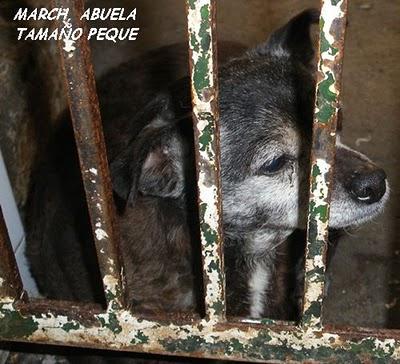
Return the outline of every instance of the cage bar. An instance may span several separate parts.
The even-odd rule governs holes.
[[[328,227],[330,203],[330,189],[334,165],[337,119],[340,106],[339,101],[341,86],[341,79],[345,32],[347,15],[347,0],[334,1],[328,0],[323,0],[320,19],[320,29],[319,52],[316,93],[311,160],[310,191],[306,255],[305,264],[305,285],[303,315],[303,325],[321,326],[321,320],[325,273],[325,257],[328,238]]]
[[[23,292],[23,287],[20,275],[18,269],[12,246],[7,229],[2,211],[0,207],[0,250],[1,254],[0,275],[0,299],[20,299]]]
[[[115,215],[111,183],[102,128],[98,98],[96,90],[93,68],[91,61],[91,53],[87,36],[83,35],[76,42],[72,41],[59,40],[59,45],[66,84],[71,117],[78,151],[82,175],[95,243],[99,265],[103,280],[104,291],[109,308],[116,308],[122,304],[122,275],[118,250],[118,238],[115,226]],[[80,19],[84,11],[84,0],[54,0],[54,6],[59,7],[69,8],[70,21],[61,23],[61,27],[81,28],[86,30],[84,22]]]
[[[224,319],[226,310],[225,303],[225,278],[223,260],[222,213],[220,183],[220,159],[218,113],[217,45],[216,40],[216,0],[187,0],[187,10],[191,81],[194,126],[199,197],[199,208],[204,279],[206,310],[206,314],[208,318]]]

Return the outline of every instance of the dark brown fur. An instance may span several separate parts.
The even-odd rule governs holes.
[[[137,302],[135,309],[140,311],[163,312],[182,312],[188,309],[188,302],[185,298],[189,299],[189,307],[193,291],[194,281],[194,274],[193,267],[189,265],[191,261],[192,250],[188,243],[191,239],[187,224],[181,223],[188,218],[182,214],[182,209],[176,208],[174,200],[166,201],[145,197],[138,199],[134,209],[129,209],[119,220],[123,256],[131,258],[125,259],[124,266],[127,276],[126,290],[128,302],[133,303]]]

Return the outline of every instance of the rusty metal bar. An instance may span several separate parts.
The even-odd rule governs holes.
[[[131,312],[123,310],[96,313],[96,308],[79,306],[71,306],[67,314],[62,307],[49,309],[49,305],[28,304],[22,303],[17,305],[0,300],[0,340],[25,341],[49,344],[102,348],[110,350],[131,351],[193,357],[203,357],[240,360],[275,361],[306,361],[360,363],[369,361],[386,363],[400,361],[400,332],[391,330],[365,330],[361,329],[330,331],[319,331],[312,328],[243,324],[232,322],[216,324],[206,320],[183,322],[163,320],[153,321],[133,316]]]
[[[220,150],[219,146],[218,105],[217,55],[216,34],[216,0],[187,0],[187,13],[190,60],[191,83],[194,126],[198,183],[201,238],[205,293],[206,315],[209,319],[225,320],[225,282],[223,260],[223,242],[221,217],[222,213],[220,183]]]
[[[341,79],[347,11],[347,0],[323,0],[320,21],[320,33],[318,71],[317,80],[311,163],[309,213],[307,242],[305,266],[305,290],[303,314],[303,324],[317,327],[321,326],[322,304],[324,290],[325,256],[328,237],[328,227],[330,200],[330,188],[333,173],[335,150],[337,119],[340,105],[339,100],[341,85]]]
[[[60,40],[59,45],[66,84],[71,116],[73,125],[87,201],[100,269],[103,279],[103,285],[109,309],[115,309],[122,304],[122,275],[118,250],[118,238],[115,226],[115,215],[111,184],[106,154],[100,114],[89,43],[85,35],[75,41]],[[58,7],[69,8],[70,22],[60,24],[61,27],[72,27],[72,29],[85,29],[85,24],[80,19],[84,9],[84,0],[54,0],[54,5]]]
[[[23,287],[21,279],[14,254],[12,246],[4,219],[2,211],[0,207],[0,250],[1,254],[0,275],[0,298],[3,299],[7,298],[10,299],[17,299],[21,298],[23,291]]]

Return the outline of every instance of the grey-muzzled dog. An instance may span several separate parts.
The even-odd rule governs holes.
[[[226,270],[228,315],[247,317],[280,317],[280,311],[290,304],[284,278],[291,268],[280,271],[279,263],[283,258],[278,252],[293,231],[305,228],[308,197],[308,179],[315,82],[314,75],[314,51],[310,36],[310,25],[318,20],[318,11],[308,9],[271,35],[268,41],[221,66],[219,70],[220,93],[219,104],[220,112],[224,247]],[[140,311],[189,311],[195,309],[201,293],[199,275],[197,212],[189,83],[187,78],[176,80],[176,60],[156,61],[154,56],[166,56],[168,49],[164,48],[162,52],[153,52],[143,58],[126,63],[99,80],[98,89],[116,206],[126,284],[126,298],[133,309]],[[71,130],[66,120],[55,135],[37,172],[28,215],[28,254],[33,273],[43,293],[50,298],[88,301],[101,300],[100,282],[90,241],[90,229]],[[331,227],[340,228],[368,221],[382,210],[389,193],[385,173],[366,157],[338,142],[331,208]]]

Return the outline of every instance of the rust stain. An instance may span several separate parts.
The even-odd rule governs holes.
[[[85,29],[85,34],[75,42],[73,52],[70,48],[65,49],[64,41],[60,39],[59,44],[70,110],[75,136],[91,222],[100,270],[102,274],[104,290],[109,310],[122,306],[122,282],[120,260],[118,249],[118,235],[115,224],[115,211],[112,193],[111,181],[108,166],[98,100],[95,83],[93,68],[91,61],[91,53],[84,22],[80,20],[84,10],[84,0],[53,0],[54,6],[61,8],[70,8],[68,25],[74,29],[79,28]],[[65,26],[65,22],[62,22],[61,27]]]

